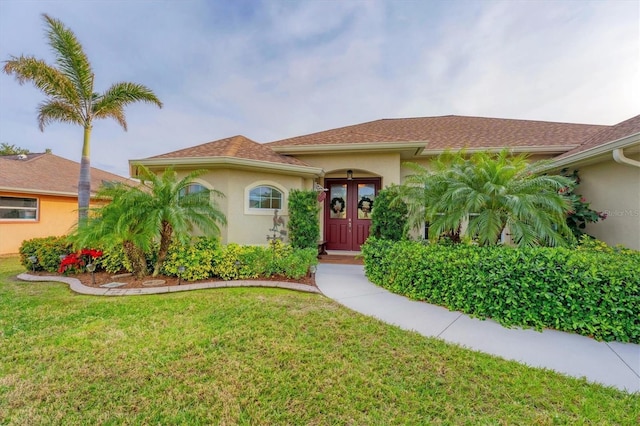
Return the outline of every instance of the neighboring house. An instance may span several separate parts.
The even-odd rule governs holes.
[[[171,166],[182,175],[194,169],[208,169],[192,188],[197,191],[200,186],[221,191],[227,196],[219,203],[229,222],[222,235],[223,243],[266,244],[275,210],[286,219],[288,194],[293,189],[327,188],[326,197],[322,203],[320,239],[326,241],[326,249],[358,251],[369,234],[371,201],[375,205],[375,196],[380,189],[391,184],[401,184],[408,171],[401,166],[405,161],[426,164],[435,156],[447,150],[500,150],[506,147],[516,153],[528,153],[531,160],[558,158],[557,165],[576,166],[582,157],[568,155],[583,149],[592,141],[607,140],[605,149],[615,149],[620,138],[631,144],[622,146],[626,155],[637,158],[637,128],[631,125],[608,126],[460,116],[442,116],[421,118],[385,119],[325,131],[263,144],[238,136],[207,143],[148,158],[129,161],[131,176],[136,177],[136,164],[142,164],[157,172]],[[579,169],[584,182],[580,188],[597,209],[611,211],[610,216],[629,214],[635,221],[625,219],[624,228],[610,231],[598,224],[592,228],[598,237],[611,244],[621,243],[640,250],[640,241],[634,239],[640,228],[638,217],[638,169],[606,160],[603,164]],[[625,186],[597,187],[590,182],[610,173]],[[595,202],[602,196],[609,196],[621,201]],[[631,134],[629,142],[616,132]],[[611,226],[616,226],[622,221],[614,219]]]
[[[587,224],[586,232],[591,235],[612,245],[618,244],[640,250],[640,115],[603,130],[585,141],[582,145],[552,159],[554,170],[566,169],[579,171],[580,183],[577,192],[585,197],[591,204],[591,208],[606,214],[607,219],[591,224]]]
[[[25,240],[37,237],[58,236],[67,234],[77,221],[77,188],[80,167],[79,163],[48,153],[0,156],[0,254],[18,253],[21,243]],[[128,182],[129,180],[122,177],[93,167],[91,173],[91,186],[94,193],[104,181],[115,181]]]

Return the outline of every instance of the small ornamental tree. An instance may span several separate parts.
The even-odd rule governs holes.
[[[316,191],[298,190],[293,189],[290,193],[288,203],[289,216],[288,227],[290,243],[295,248],[316,248],[318,243],[319,234],[320,230],[318,214],[320,209],[318,204]]]
[[[499,245],[502,232],[508,228],[514,243],[519,247],[536,246],[563,246],[575,239],[566,223],[566,213],[572,208],[569,201],[558,192],[571,184],[571,180],[563,176],[542,175],[546,162],[529,163],[524,155],[512,155],[507,149],[497,153],[479,152],[468,155],[464,152],[442,154],[433,161],[429,169],[419,164],[409,163],[404,164],[415,172],[407,177],[403,186],[403,195],[409,206],[410,223],[414,225],[429,222],[429,238],[435,241],[447,234],[454,235],[466,225],[463,237],[471,238],[481,245]]]
[[[574,192],[580,184],[580,179],[578,174],[578,170],[574,170],[572,173],[568,173],[568,169],[563,169],[561,172],[562,175],[568,177],[574,181],[574,184],[562,188],[559,192],[569,199],[571,203],[571,208],[568,213],[566,219],[567,225],[577,239],[586,234],[585,229],[587,223],[594,223],[607,218],[607,214],[602,212],[598,212],[590,208],[590,205],[583,196]]]
[[[406,204],[400,196],[398,187],[394,185],[381,190],[376,197],[375,202],[375,207],[372,212],[371,235],[378,238],[398,241],[406,238],[407,233],[406,230],[408,209]]]

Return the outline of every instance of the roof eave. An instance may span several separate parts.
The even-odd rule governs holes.
[[[552,159],[546,169],[553,169],[576,163],[584,163],[602,156],[604,156],[616,149],[622,149],[630,147],[640,143],[640,132],[634,134],[584,150],[560,159]]]
[[[56,191],[50,190],[42,190],[30,188],[4,187],[0,187],[0,191],[3,192],[20,193],[38,195],[48,195],[53,196],[68,197],[77,198],[78,194],[77,192]],[[91,192],[91,198],[95,198],[95,193]]]
[[[232,168],[244,168],[282,174],[292,174],[312,178],[324,176],[324,171],[322,168],[264,161],[247,159],[232,157],[186,157],[184,158],[161,158],[151,159],[129,160],[130,175],[135,178],[137,175],[135,165],[140,164],[149,167],[167,167],[172,166],[177,168],[198,166],[199,167],[205,167],[215,165],[221,165],[228,166]]]

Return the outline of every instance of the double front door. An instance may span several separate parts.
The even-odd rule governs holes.
[[[380,186],[380,178],[372,178],[368,179],[355,179],[351,180],[339,179],[325,179],[325,187],[329,189],[324,202],[325,206],[324,229],[326,248],[330,250],[341,250],[358,251],[369,235],[371,224],[371,214],[373,210],[375,198]]]

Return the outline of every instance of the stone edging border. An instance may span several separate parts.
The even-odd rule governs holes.
[[[274,281],[256,281],[248,280],[226,281],[217,281],[189,284],[185,284],[178,286],[168,286],[124,289],[116,288],[98,288],[86,286],[76,278],[56,276],[37,276],[23,273],[16,276],[20,280],[30,282],[49,282],[54,281],[68,284],[71,290],[77,293],[85,295],[104,296],[122,296],[173,293],[183,291],[217,288],[244,287],[260,287],[279,288],[303,292],[322,294],[318,288],[313,286],[302,284]]]

